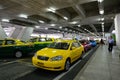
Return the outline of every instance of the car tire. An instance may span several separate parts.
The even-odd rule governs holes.
[[[16,51],[15,54],[16,59],[17,58],[21,58],[23,55],[21,51]]]
[[[64,71],[68,71],[71,65],[70,60],[68,58],[65,63]]]

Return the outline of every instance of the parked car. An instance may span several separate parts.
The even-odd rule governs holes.
[[[84,47],[85,52],[86,52],[92,48],[92,47],[89,41],[85,40],[80,40],[80,42]]]
[[[0,56],[14,56],[18,58],[22,57],[23,55],[27,55],[29,53],[33,51],[34,45],[30,43],[25,43],[22,41],[15,39],[2,39],[4,40],[0,40]]]
[[[42,49],[36,52],[37,53],[33,56],[32,61],[33,65],[39,68],[42,68],[43,69],[56,71],[65,70],[65,71],[69,70],[70,67],[72,63],[78,59],[78,58],[82,57],[82,55],[84,52],[84,48],[78,41],[72,40],[62,40],[60,41],[61,40],[54,42],[50,44],[47,48]]]
[[[38,38],[33,38],[28,41],[31,42],[34,44],[34,51],[36,51],[46,47],[51,43],[55,41],[55,39],[51,38],[46,38],[36,37]]]
[[[92,47],[95,47],[97,45],[96,41],[92,40],[90,40],[90,43]]]

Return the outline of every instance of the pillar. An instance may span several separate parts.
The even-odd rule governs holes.
[[[24,27],[19,34],[17,38],[18,39],[22,40],[23,41],[28,41],[30,38],[31,33],[32,34],[34,28],[32,27]]]
[[[0,23],[0,39],[4,39],[8,37],[7,36],[3,28],[2,29],[1,21]]]
[[[17,38],[21,32],[21,30],[25,27],[22,27],[18,26],[20,27],[15,27],[15,29],[13,33],[12,33],[10,37],[16,39],[17,39]]]
[[[116,39],[116,44],[120,50],[120,14],[117,14],[115,17],[114,21],[115,25],[115,29]]]

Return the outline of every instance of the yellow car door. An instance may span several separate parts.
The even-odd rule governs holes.
[[[71,50],[70,48],[71,52],[70,50],[71,54],[70,52],[71,58],[71,60],[72,62],[76,60],[78,55],[78,46],[77,48],[75,44],[77,43],[73,42],[71,46]]]
[[[71,56],[73,61],[77,60],[79,57],[80,59],[80,57],[82,53],[82,48],[79,42],[73,42],[72,45],[72,51]]]

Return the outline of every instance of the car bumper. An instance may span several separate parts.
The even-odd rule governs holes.
[[[63,60],[59,61],[45,61],[37,59],[38,58],[33,57],[32,60],[33,65],[38,68],[46,69],[46,70],[59,71],[64,70],[64,64],[65,62]]]

